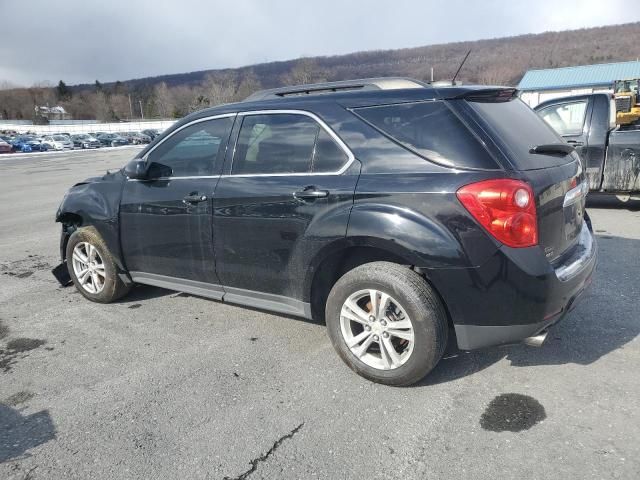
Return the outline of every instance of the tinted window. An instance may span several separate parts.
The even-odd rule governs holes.
[[[479,168],[496,168],[496,165],[483,146],[473,135],[444,102],[438,101],[405,104],[362,108],[355,110],[359,115],[375,127],[401,144],[423,157],[434,162],[448,166]]]
[[[334,172],[340,170],[346,163],[348,159],[347,154],[323,128],[320,128],[316,142],[312,171],[321,173]]]
[[[554,130],[550,127],[529,107],[518,98],[507,102],[468,102],[487,125],[490,131],[497,142],[507,149],[511,161],[516,169],[523,170],[550,167],[565,164],[573,160],[572,155],[558,156],[531,154],[530,149],[535,146],[562,142]]]
[[[587,105],[587,100],[583,101],[568,103],[564,103],[547,107],[538,111],[538,115],[544,120],[557,132],[561,135],[581,135],[583,128]]]
[[[172,176],[199,176],[212,174],[214,165],[222,161],[225,147],[233,121],[233,117],[227,117],[199,122],[182,129],[167,139],[149,154],[149,161],[163,167],[161,171],[165,172],[167,166],[172,170]]]
[[[312,118],[303,115],[293,114],[268,114],[266,115],[251,115],[244,117],[237,144],[232,166],[232,174],[262,174],[285,173],[298,173],[311,172],[311,162],[319,126]]]

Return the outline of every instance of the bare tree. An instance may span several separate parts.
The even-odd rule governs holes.
[[[234,100],[239,101],[243,100],[250,95],[255,92],[261,89],[261,83],[254,71],[250,68],[245,74],[241,80],[236,91],[234,96]]]
[[[164,82],[162,82],[155,86],[154,93],[156,110],[158,114],[161,118],[170,118],[173,114],[175,107],[174,97],[172,93]]]
[[[233,101],[236,88],[235,81],[231,75],[224,75],[219,78],[217,78],[212,75],[207,75],[204,80],[202,86],[202,95],[208,100],[208,104],[211,106],[219,105]]]
[[[113,112],[111,108],[109,100],[105,92],[101,91],[96,93],[93,97],[94,104],[93,109],[95,113],[95,118],[100,121],[104,122],[108,122],[114,120]]]
[[[316,60],[312,58],[302,58],[296,62],[295,66],[289,72],[282,76],[283,83],[291,85],[297,85],[322,82],[326,81],[326,76],[324,71],[319,66]]]

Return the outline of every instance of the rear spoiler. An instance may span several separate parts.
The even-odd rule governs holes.
[[[504,88],[498,87],[496,88],[488,88],[468,91],[456,97],[462,99],[475,102],[485,102],[489,103],[500,102],[507,102],[512,100],[518,96],[518,90],[514,88]]]

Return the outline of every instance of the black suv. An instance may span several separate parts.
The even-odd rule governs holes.
[[[89,300],[108,303],[125,295],[135,283],[153,285],[265,310],[325,320],[332,343],[343,360],[358,373],[371,380],[392,385],[407,385],[422,379],[441,359],[450,334],[455,334],[460,350],[517,342],[541,344],[549,327],[563,317],[588,285],[596,262],[596,246],[584,207],[587,185],[579,156],[507,87],[433,87],[413,80],[388,78],[303,86],[258,92],[243,102],[200,111],[181,120],[155,140],[120,171],[76,184],[66,195],[55,217],[62,224],[61,253],[64,261],[55,273],[62,279],[66,267],[78,290]]]

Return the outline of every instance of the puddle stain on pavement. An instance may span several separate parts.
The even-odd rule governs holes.
[[[28,356],[27,353],[46,344],[46,340],[26,338],[17,338],[8,342],[4,348],[0,348],[0,370],[6,373],[10,372],[13,366],[16,362],[18,358],[24,358]]]
[[[506,431],[517,432],[529,429],[546,418],[546,413],[544,408],[535,398],[524,395],[512,393],[498,395],[488,405],[481,417],[480,424],[482,428],[489,431],[500,432]]]

